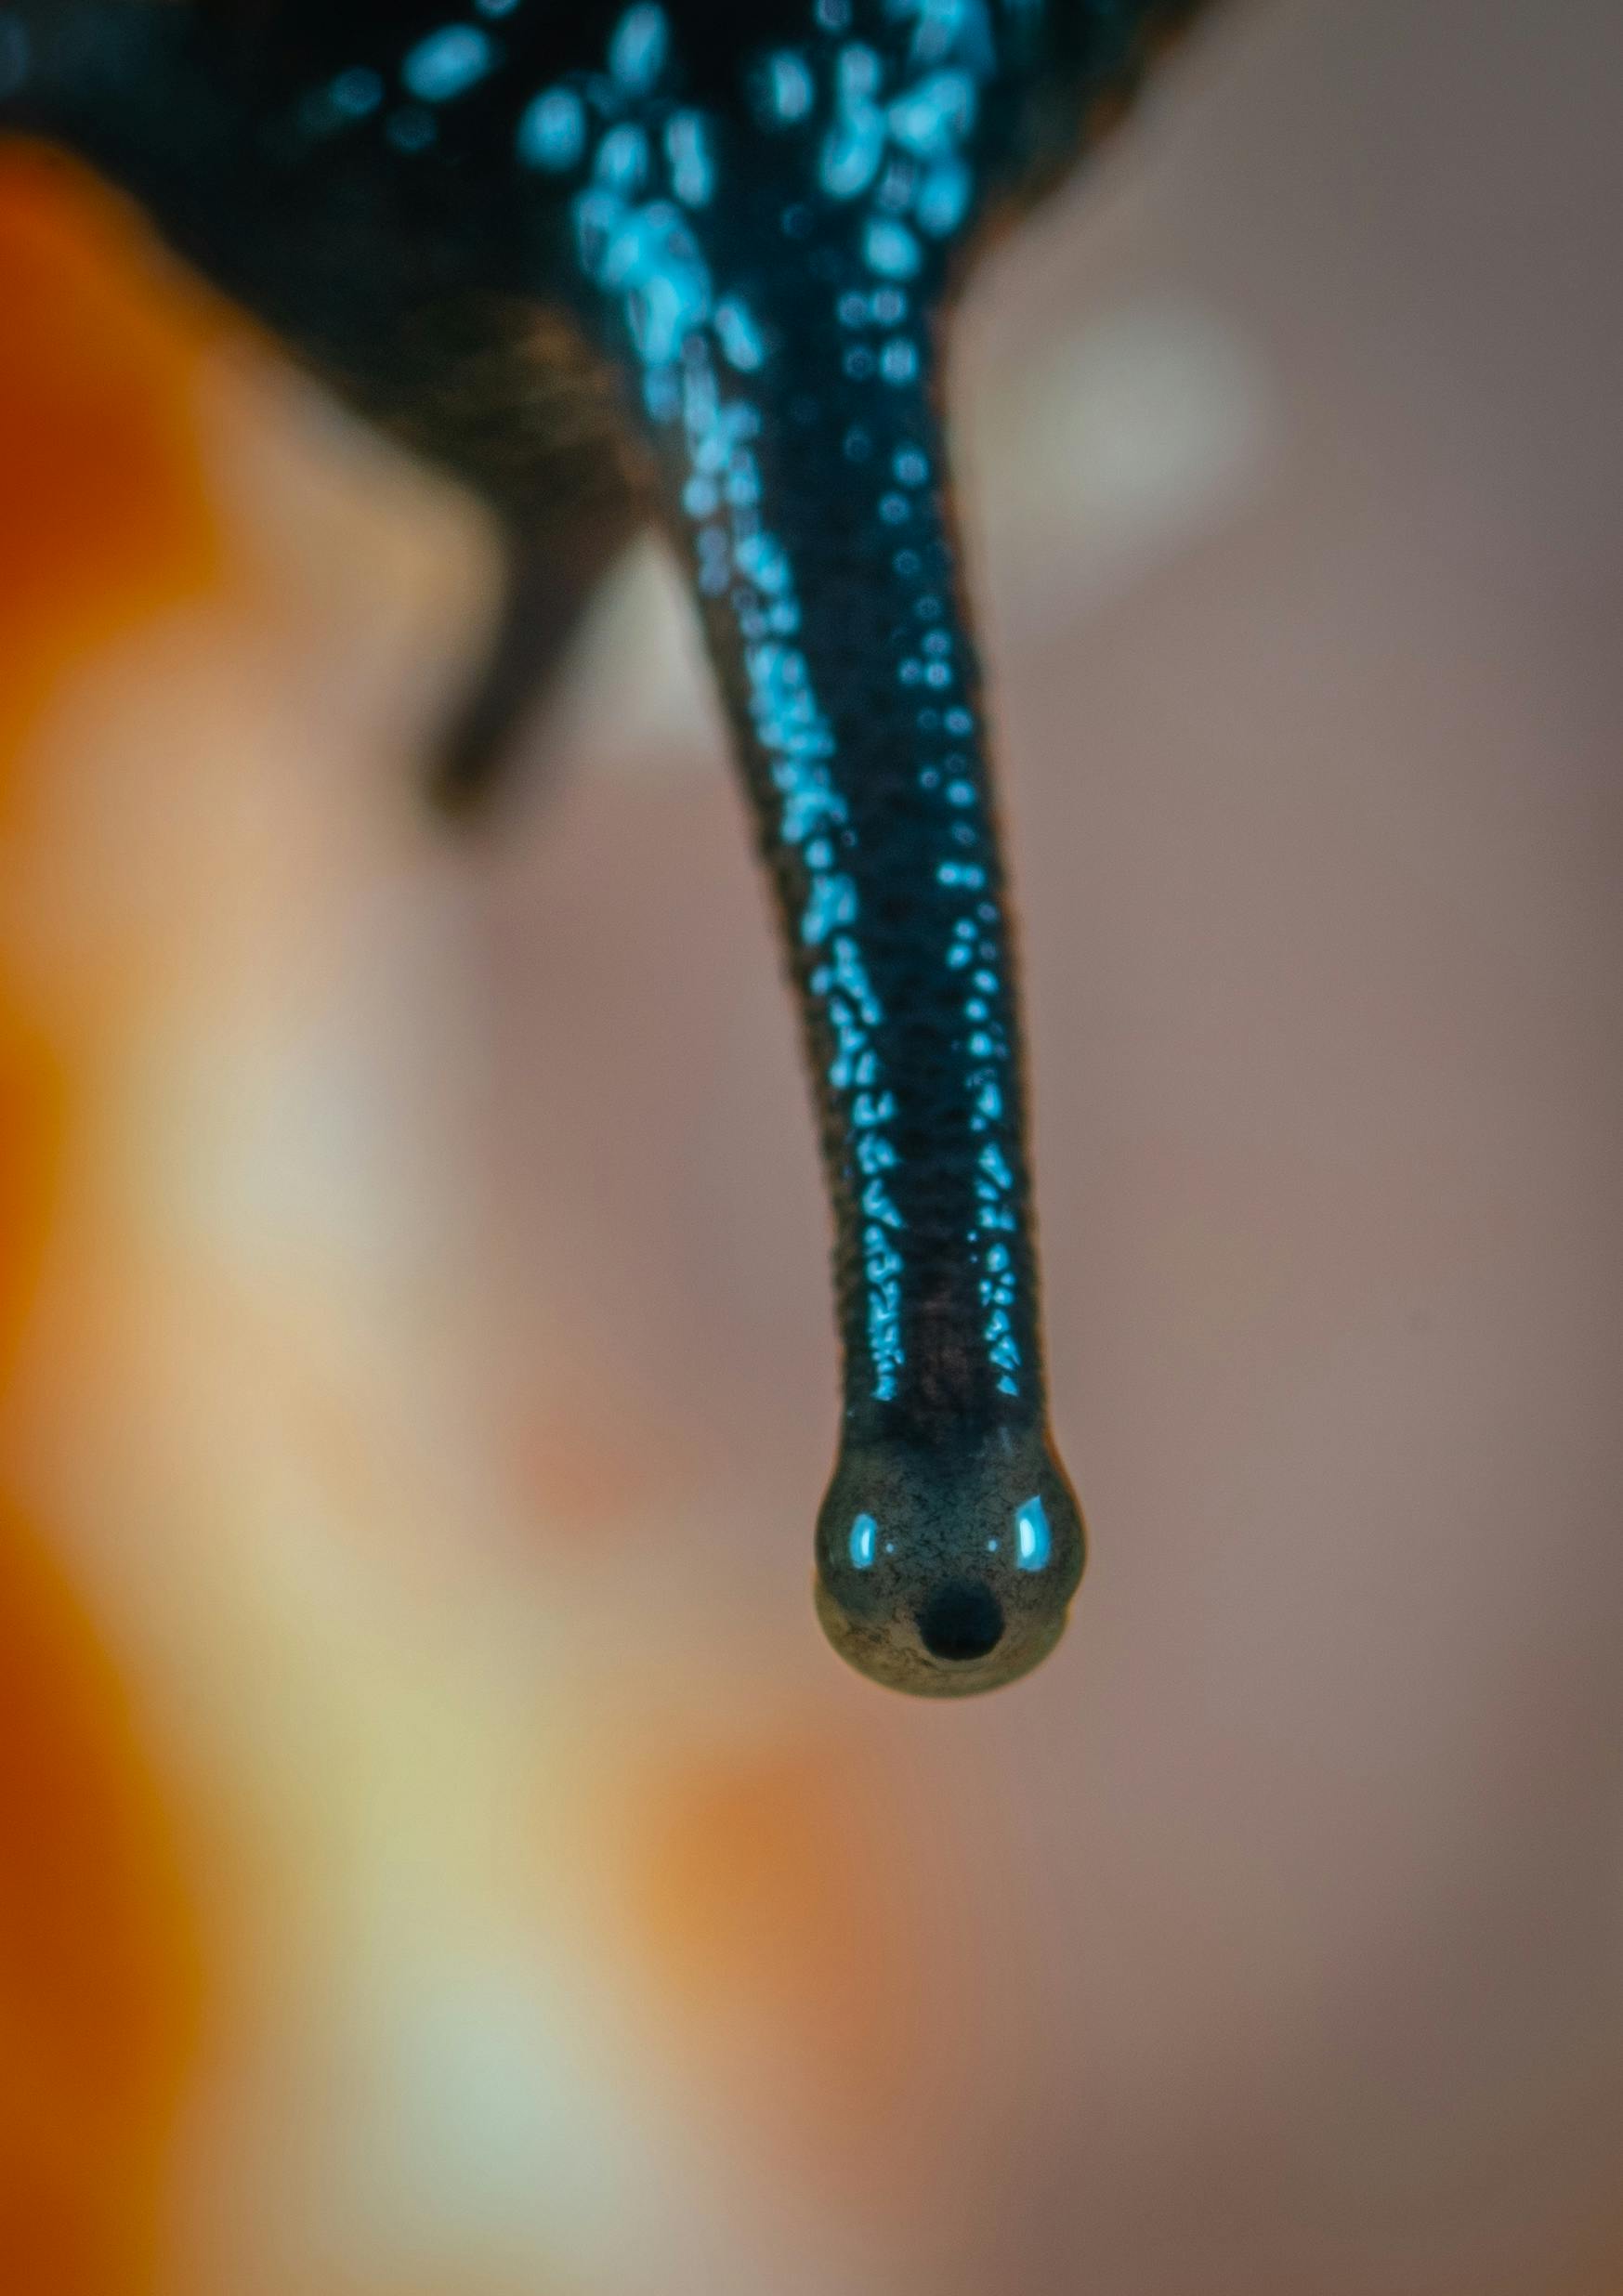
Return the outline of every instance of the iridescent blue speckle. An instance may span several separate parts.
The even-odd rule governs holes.
[[[816,87],[805,59],[795,51],[778,51],[767,58],[759,85],[759,105],[767,125],[787,125],[804,119],[812,109]]]
[[[582,155],[585,138],[585,112],[581,98],[571,89],[557,87],[544,90],[533,99],[519,118],[517,135],[517,154],[525,164],[560,173],[575,167]]]
[[[917,271],[923,259],[917,239],[904,225],[883,218],[874,218],[867,227],[864,242],[865,258],[871,269],[883,276],[893,278],[911,278]]]
[[[347,117],[359,120],[375,111],[383,98],[383,83],[379,74],[365,68],[354,68],[340,74],[332,84],[328,92],[332,107]]]
[[[709,130],[700,116],[688,111],[675,113],[666,125],[665,137],[674,190],[680,201],[695,208],[708,203],[714,191],[715,174]]]
[[[661,72],[667,52],[669,31],[664,8],[655,5],[638,5],[625,13],[610,41],[608,59],[610,73],[629,94],[643,94],[652,87]]]
[[[765,357],[765,345],[758,327],[745,304],[738,296],[725,297],[717,306],[713,316],[716,331],[725,358],[737,370],[747,372],[759,368]]]
[[[1041,1497],[1033,1497],[1025,1502],[1015,1512],[1016,1556],[1018,1566],[1022,1571],[1034,1572],[1043,1569],[1049,1562],[1052,1551],[1052,1536],[1046,1510]]]
[[[444,102],[458,97],[489,72],[494,59],[493,44],[486,33],[472,26],[449,24],[410,50],[401,67],[401,82],[413,96],[425,102]]]

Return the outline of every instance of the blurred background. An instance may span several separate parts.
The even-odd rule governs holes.
[[[473,828],[436,822],[419,792],[494,599],[491,539],[473,510],[342,418],[82,176],[20,149],[0,156],[0,2277],[8,2296],[1623,2296],[1623,1210],[1619,1210],[1623,655],[1623,14],[1600,0],[1253,0],[1191,43],[1132,130],[983,271],[959,331],[956,411],[1026,923],[1056,1423],[1090,1513],[1094,1555],[1066,1646],[1027,1685],[954,1709],[880,1694],[826,1652],[809,1605],[809,1535],[835,1428],[823,1215],[790,1022],[713,712],[670,574],[650,544],[621,567],[504,802]]]

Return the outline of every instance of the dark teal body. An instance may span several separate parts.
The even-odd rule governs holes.
[[[0,13],[19,33],[7,113],[69,142],[141,197],[171,241],[374,418],[482,489],[514,534],[516,602],[462,770],[488,755],[619,541],[651,508],[690,575],[728,711],[801,1015],[832,1208],[844,1380],[842,1448],[818,1528],[818,1610],[838,1649],[877,1679],[932,1695],[980,1690],[1022,1674],[1056,1641],[1083,1563],[1082,1520],[1048,1435],[1014,962],[983,684],[958,552],[941,401],[941,333],[969,252],[993,215],[1025,198],[1081,145],[1088,119],[1125,91],[1148,36],[1183,9],[1060,0],[685,0],[582,7],[555,0],[168,6],[63,4]]]

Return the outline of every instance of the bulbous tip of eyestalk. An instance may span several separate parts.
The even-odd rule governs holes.
[[[828,1639],[845,1661],[876,1682],[922,1697],[959,1697],[1001,1687],[1035,1668],[1059,1640],[1083,1565],[1086,1535],[1080,1507],[1044,1428],[1005,1428],[933,1442],[898,1439],[849,1444],[837,1464],[818,1523],[816,1603]]]

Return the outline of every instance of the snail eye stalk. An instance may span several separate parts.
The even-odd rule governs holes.
[[[1194,8],[1183,0],[475,0],[453,20],[367,0],[9,0],[0,10],[0,125],[58,137],[142,200],[173,242],[371,417],[481,490],[506,527],[515,578],[486,683],[455,726],[439,788],[456,802],[474,795],[609,555],[651,501],[689,578],[727,711],[800,1015],[833,1214],[843,1391],[840,1453],[817,1529],[817,1606],[836,1649],[877,1680],[932,1696],[989,1689],[1030,1669],[1059,1637],[1083,1560],[1082,1520],[1047,1431],[1015,965],[980,665],[960,561],[943,409],[941,343],[951,299],[986,219],[1056,171],[1133,85],[1148,45]]]

